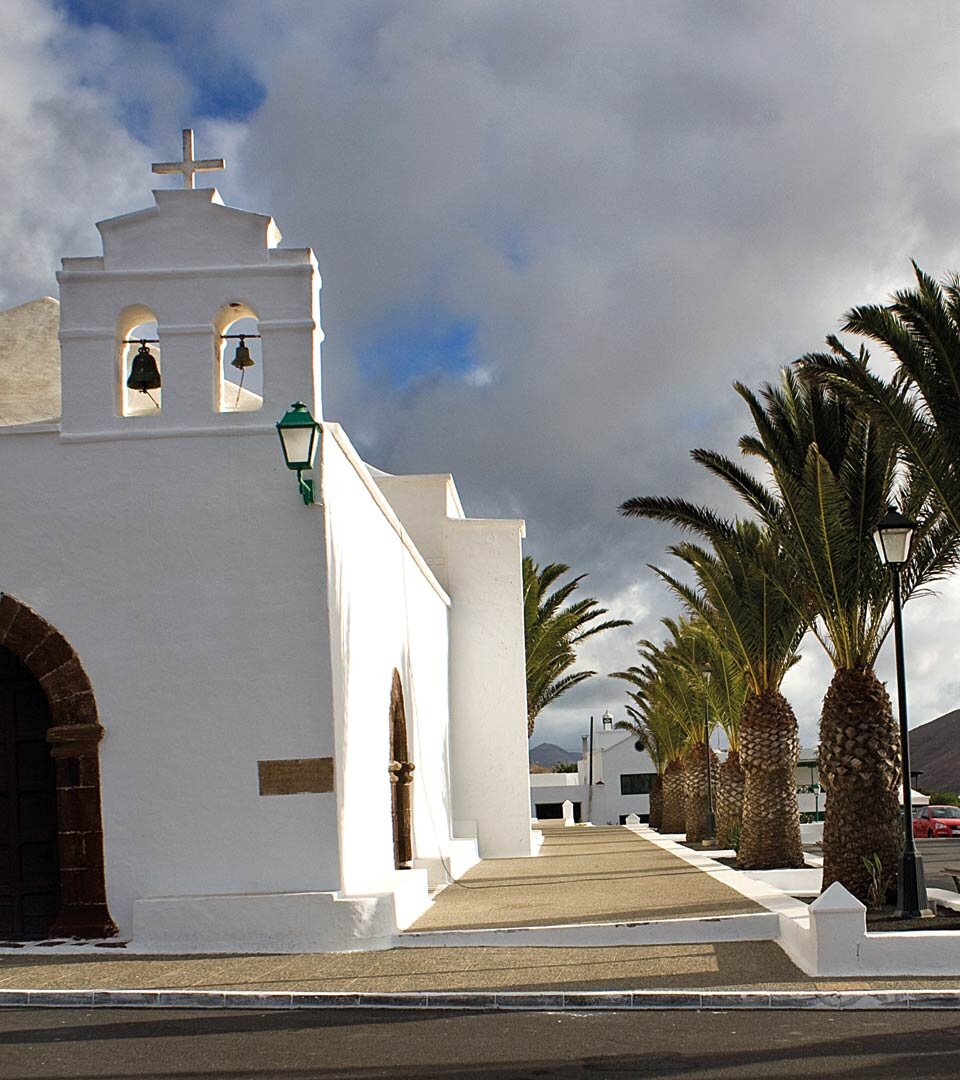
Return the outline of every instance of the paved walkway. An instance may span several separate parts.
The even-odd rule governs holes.
[[[438,894],[433,905],[410,929],[414,931],[549,925],[588,922],[634,921],[741,914],[763,911],[763,907],[635,833],[618,826],[608,827],[546,827],[542,850],[537,858],[484,860]]]
[[[890,979],[813,979],[803,974],[772,941],[602,947],[411,948],[336,954],[177,956],[140,956],[91,946],[81,954],[57,955],[33,951],[0,955],[0,989],[35,990],[235,990],[393,993],[427,991],[729,990],[924,989],[960,986],[957,976]],[[629,830],[615,828],[548,829],[541,855],[536,858],[485,861],[470,871],[459,885],[448,886],[414,928],[418,930],[731,915],[762,910],[752,901]]]
[[[114,952],[87,956],[5,956],[0,959],[0,989],[129,990],[223,990],[370,993],[467,991],[694,990],[933,989],[959,986],[957,976],[855,979],[810,978],[797,969],[773,941],[594,948],[449,948],[400,949],[361,953],[246,956],[135,957]]]

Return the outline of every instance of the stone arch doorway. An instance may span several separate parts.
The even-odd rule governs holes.
[[[37,679],[12,652],[0,645],[0,938],[8,940],[46,938],[60,907],[60,894],[55,766],[45,737],[50,724],[49,706]]]
[[[395,864],[397,869],[410,869],[412,861],[412,780],[415,766],[409,759],[406,721],[402,687],[399,671],[393,670],[390,704],[390,762],[389,767],[392,801],[392,816]]]
[[[65,936],[87,938],[104,937],[118,933],[107,909],[104,874],[98,743],[103,735],[91,684],[75,652],[60,633],[28,607],[9,595],[0,593],[0,671],[4,692],[0,700],[0,740],[5,740],[2,753],[12,746],[16,762],[4,773],[0,825],[0,897],[6,912],[3,934],[14,937]],[[51,886],[51,866],[55,863],[55,881]],[[40,748],[45,744],[49,755],[45,758]]]

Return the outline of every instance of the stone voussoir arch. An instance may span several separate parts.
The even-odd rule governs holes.
[[[91,682],[75,650],[57,629],[22,602],[8,594],[0,593],[0,645],[18,657],[39,683],[47,699],[51,717],[47,735],[56,768],[61,907],[50,931],[53,936],[97,938],[115,935],[118,929],[110,916],[106,901],[98,744],[104,735]]]

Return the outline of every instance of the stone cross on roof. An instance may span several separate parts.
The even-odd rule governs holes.
[[[195,173],[203,171],[210,171],[221,170],[225,168],[225,163],[223,159],[194,159],[194,133],[192,129],[184,129],[182,133],[183,152],[182,156],[183,160],[179,162],[152,163],[152,172],[159,174],[182,173],[185,189],[195,189]]]

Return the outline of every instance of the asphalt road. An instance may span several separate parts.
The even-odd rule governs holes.
[[[5,1080],[143,1080],[147,1078],[225,1080],[306,1080],[312,1078],[355,1080],[384,1077],[462,1080],[526,1080],[619,1077],[700,1080],[707,1078],[799,1080],[803,1078],[929,1080],[955,1080],[960,1049],[960,1014],[943,1012],[850,1012],[782,1011],[549,1014],[545,1013],[449,1013],[378,1010],[261,1012],[257,1011],[57,1010],[0,1009],[0,1076]]]

